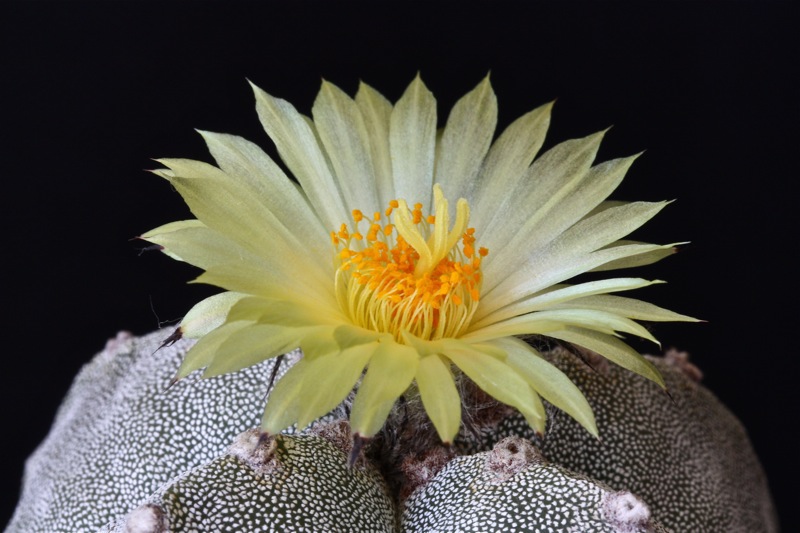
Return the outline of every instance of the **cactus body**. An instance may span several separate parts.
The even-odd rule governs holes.
[[[562,412],[550,408],[548,429],[543,437],[533,435],[524,420],[514,414],[483,423],[477,436],[463,432],[454,448],[399,450],[406,455],[405,474],[392,482],[379,455],[368,455],[349,469],[347,428],[335,413],[303,433],[259,441],[257,432],[248,430],[258,425],[273,361],[235,373],[201,381],[189,378],[165,390],[189,344],[185,341],[158,350],[164,331],[140,338],[121,335],[79,373],[47,438],[28,461],[21,499],[7,533],[99,531],[150,533],[206,530],[225,531],[577,531],[624,532],[667,531],[774,532],[777,526],[764,476],[741,425],[694,377],[690,367],[675,359],[653,358],[668,383],[672,399],[643,379],[612,366],[593,370],[566,351],[555,350],[548,356],[581,387],[596,413],[601,434],[599,443]]]

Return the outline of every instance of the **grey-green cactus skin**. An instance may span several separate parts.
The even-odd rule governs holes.
[[[61,408],[49,435],[27,462],[21,500],[6,532],[111,531],[115,532],[210,531],[621,531],[773,532],[778,530],[764,476],[739,422],[681,366],[656,359],[670,389],[672,399],[643,379],[613,366],[593,370],[566,352],[555,350],[551,357],[585,392],[596,413],[602,438],[599,443],[563,414],[550,408],[548,428],[543,439],[531,434],[526,424],[513,415],[482,429],[481,438],[462,439],[450,452],[464,455],[443,461],[405,488],[387,483],[379,473],[382,466],[363,459],[351,469],[346,467],[348,440],[333,416],[304,434],[284,437],[281,445],[258,441],[257,435],[246,430],[258,426],[273,362],[267,362],[237,373],[200,381],[190,377],[166,389],[190,343],[184,341],[157,350],[166,333],[158,332],[141,338],[121,335],[80,372]]]
[[[118,522],[112,530],[116,533],[125,533],[140,527],[141,523],[155,525],[143,530],[153,533],[168,531],[260,532],[281,531],[351,531],[383,533],[393,531],[395,522],[395,507],[387,486],[374,466],[361,462],[350,469],[343,452],[324,438],[308,434],[260,443],[258,430],[249,430],[238,436],[226,454],[173,480],[145,504]]]
[[[577,475],[559,466],[549,464],[529,441],[518,437],[507,437],[496,444],[491,451],[455,458],[427,484],[414,492],[406,502],[402,526],[404,532],[441,531],[487,531],[498,532],[525,531],[547,533],[563,532],[632,533],[651,533],[667,531],[654,521],[646,504],[629,492],[618,492],[586,477]]]
[[[565,350],[557,348],[546,355],[582,389],[595,412],[601,439],[595,439],[563,412],[549,406],[547,430],[543,438],[537,437],[521,416],[512,414],[498,426],[484,430],[484,441],[469,440],[472,450],[490,450],[494,443],[508,435],[530,439],[550,461],[621,490],[627,490],[641,497],[666,527],[677,532],[776,532],[777,520],[765,476],[742,425],[713,394],[699,383],[700,373],[680,352],[670,351],[667,356],[650,358],[665,378],[668,395],[655,384],[601,359],[585,363]]]

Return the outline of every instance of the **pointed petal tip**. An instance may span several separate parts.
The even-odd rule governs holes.
[[[349,468],[353,467],[360,456],[364,446],[368,441],[370,437],[362,437],[359,433],[355,433],[352,437],[352,446],[349,454],[347,463]]]
[[[168,384],[164,390],[167,391],[170,389],[182,379],[177,375],[170,380]]]
[[[272,435],[268,432],[262,429],[260,432],[258,439],[257,446],[258,447],[262,446],[270,440],[272,439]]]

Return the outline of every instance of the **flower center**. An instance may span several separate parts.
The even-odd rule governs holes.
[[[465,199],[458,200],[453,228],[449,228],[448,202],[437,184],[434,188],[434,214],[423,216],[421,203],[416,203],[411,210],[404,200],[392,200],[385,212],[375,212],[370,222],[359,209],[352,212],[353,223],[351,227],[343,223],[338,231],[331,232],[337,267],[335,281],[337,298],[341,307],[356,325],[375,331],[389,333],[399,342],[403,342],[402,332],[406,331],[424,340],[457,337],[466,330],[478,306],[481,283],[480,260],[489,253],[485,248],[475,249],[474,228],[468,228],[469,207]],[[367,227],[366,235],[360,231]]]

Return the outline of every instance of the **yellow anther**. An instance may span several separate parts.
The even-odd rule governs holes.
[[[343,312],[348,314],[356,325],[390,334],[399,342],[403,342],[403,330],[424,339],[433,340],[446,337],[458,337],[468,325],[477,308],[480,291],[480,259],[489,252],[484,248],[479,249],[480,258],[475,252],[475,229],[468,228],[469,208],[464,199],[457,203],[455,220],[451,222],[448,216],[447,201],[438,185],[434,187],[434,205],[429,213],[423,214],[421,203],[415,203],[412,211],[404,200],[391,200],[385,210],[375,212],[364,235],[353,225],[351,234],[347,224],[342,224],[338,232],[331,232],[331,240],[337,252],[338,269],[336,279],[336,294]],[[353,209],[352,220],[357,224],[365,219],[361,210]],[[383,215],[389,220],[382,224]]]
[[[488,255],[489,251],[488,249],[484,247],[480,247],[479,249],[479,253],[481,257],[484,257]]]

